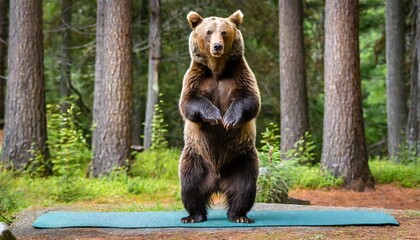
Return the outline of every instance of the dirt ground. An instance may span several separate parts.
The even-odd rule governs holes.
[[[368,207],[392,209],[411,210],[420,210],[420,188],[412,189],[399,187],[393,184],[387,184],[383,185],[375,185],[375,191],[368,191],[360,193],[351,191],[346,191],[342,189],[320,189],[314,190],[300,189],[290,191],[288,196],[299,199],[309,200],[311,205],[322,206],[356,207]]]

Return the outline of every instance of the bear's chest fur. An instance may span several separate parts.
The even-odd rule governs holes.
[[[234,100],[236,91],[237,91],[238,87],[234,79],[230,78],[224,78],[218,79],[210,75],[209,77],[202,79],[198,87],[201,94],[207,98],[220,110],[222,115],[224,115],[233,100]]]

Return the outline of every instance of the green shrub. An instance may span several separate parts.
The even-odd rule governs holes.
[[[47,116],[48,138],[47,144],[50,151],[50,155],[53,166],[53,172],[55,176],[65,176],[76,175],[80,176],[84,174],[89,161],[91,160],[91,152],[79,124],[76,119],[80,112],[76,105],[69,100],[67,112],[60,111],[60,105],[56,104],[56,105],[51,104],[47,105]]]
[[[177,149],[172,149],[168,148],[168,143],[166,139],[167,130],[168,126],[164,120],[163,112],[160,107],[162,100],[160,103],[155,105],[155,114],[152,123],[152,141],[150,149],[146,150],[143,152],[134,154],[132,163],[129,171],[130,175],[144,179],[148,178],[159,179],[178,179],[178,160],[181,152]],[[130,188],[132,192],[138,192],[142,191],[138,185],[132,185]]]
[[[59,104],[51,104],[47,105],[47,116],[48,138],[47,142],[50,153],[50,159],[53,166],[53,175],[60,177],[58,184],[58,187],[54,195],[58,201],[67,202],[75,201],[83,196],[83,186],[79,184],[79,178],[83,176],[87,169],[88,164],[91,159],[92,154],[86,141],[79,123],[77,121],[77,116],[80,115],[80,111],[71,99],[65,103],[67,103],[67,109],[65,112],[61,111]]]
[[[174,179],[178,179],[178,161],[180,154],[180,150],[176,149],[167,149],[152,149],[136,154],[129,173],[133,176],[138,176],[144,178]]]
[[[420,186],[420,162],[411,162],[407,164],[398,163],[377,157],[369,161],[369,167],[376,182],[377,183],[390,183],[394,182],[400,185],[400,186],[414,188]]]
[[[257,183],[258,187],[257,196],[256,198],[257,202],[276,203],[283,203],[287,201],[288,193],[288,185],[285,180],[286,176],[284,174],[279,148],[279,143],[280,137],[278,133],[279,130],[276,124],[270,124],[271,129],[267,128],[262,134],[262,147],[259,153],[260,165],[260,174]]]
[[[269,127],[262,134],[262,147],[259,153],[260,163],[260,174],[258,180],[258,186],[257,201],[274,203],[287,202],[288,192],[289,188],[318,188],[342,185],[343,181],[334,177],[328,172],[321,170],[320,165],[311,166],[310,163],[314,162],[316,157],[315,152],[315,145],[310,134],[306,133],[300,140],[296,142],[294,148],[288,151],[283,153],[279,151],[279,146],[280,140],[279,129],[276,124],[271,123]]]
[[[155,149],[161,149],[168,148],[168,143],[166,139],[166,135],[168,131],[167,129],[168,127],[164,120],[164,115],[162,110],[160,107],[163,103],[161,100],[159,103],[155,105],[155,113],[152,120],[152,134],[151,141],[152,141],[150,149],[154,150]]]
[[[312,137],[307,131],[304,136],[303,136],[294,144],[294,148],[284,153],[282,153],[285,159],[295,161],[300,164],[309,164],[307,165],[314,163],[316,158],[316,146],[313,140],[312,141]]]
[[[335,178],[331,173],[327,171],[322,169],[319,164],[313,166],[304,165],[304,166],[300,165],[296,165],[292,168],[290,174],[294,176],[290,178],[294,179],[293,180],[293,188],[305,188],[316,189],[328,187],[335,187],[343,185],[344,182],[342,178]]]
[[[29,162],[26,168],[24,169],[23,174],[29,175],[31,177],[43,177],[51,175],[52,168],[50,159],[47,159],[42,153],[40,149],[33,147],[29,150],[30,154],[30,157]]]
[[[0,222],[11,222],[11,214],[18,209],[17,197],[17,193],[12,190],[12,180],[14,177],[12,173],[4,170],[1,170],[1,165],[0,167]]]

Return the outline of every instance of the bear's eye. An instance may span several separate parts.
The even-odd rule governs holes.
[[[223,31],[221,32],[222,36],[226,36],[227,34],[227,32],[225,31]]]
[[[212,33],[209,29],[207,32],[207,35],[211,35]]]

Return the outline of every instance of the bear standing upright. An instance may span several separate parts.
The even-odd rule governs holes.
[[[260,97],[256,79],[244,58],[244,45],[242,35],[238,28],[243,19],[243,14],[239,10],[227,18],[213,17],[203,18],[195,12],[190,12],[187,17],[189,23],[192,29],[189,40],[191,64],[184,77],[179,106],[181,114],[185,122],[184,133],[184,147],[180,158],[179,169],[182,191],[182,201],[189,215],[180,220],[185,223],[203,222],[207,220],[207,209],[213,193],[220,192],[224,194],[227,202],[227,218],[233,222],[250,223],[254,221],[246,216],[254,204],[257,190],[256,184],[258,175],[258,157],[255,145],[256,137],[256,130],[255,119],[260,109]]]

